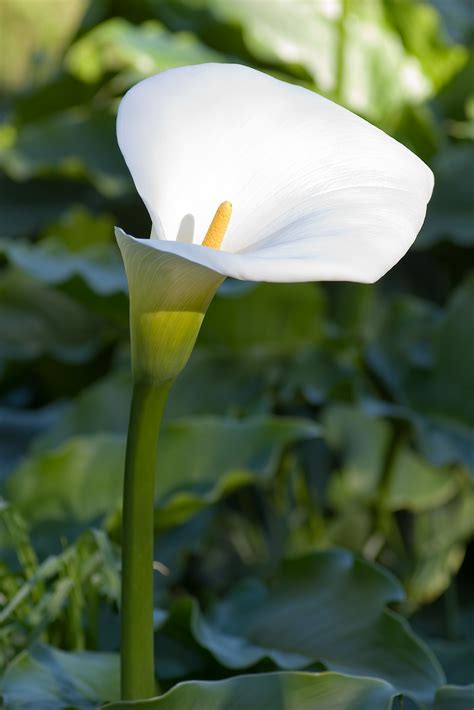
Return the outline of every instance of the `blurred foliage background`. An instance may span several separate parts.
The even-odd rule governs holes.
[[[8,668],[0,683],[6,708],[94,707],[93,701],[115,698],[118,638],[121,479],[130,392],[127,288],[112,228],[116,223],[133,234],[147,236],[151,225],[116,146],[114,121],[120,96],[139,79],[171,67],[208,61],[244,63],[317,91],[341,103],[400,140],[432,166],[437,184],[422,232],[411,252],[378,285],[334,284],[260,285],[226,282],[211,306],[191,361],[172,391],[161,441],[156,506],[156,612],[158,673],[164,689],[185,678],[220,679],[248,670],[326,668],[382,678],[420,704],[431,701],[444,676],[453,684],[474,683],[473,518],[474,514],[474,4],[466,0],[1,0],[0,257],[0,487],[0,668]],[[441,695],[436,708],[473,707]],[[52,667],[61,668],[65,682],[51,689]],[[77,651],[100,651],[93,663]]]

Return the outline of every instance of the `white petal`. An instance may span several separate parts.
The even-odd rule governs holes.
[[[238,65],[207,64],[170,70],[145,80],[128,92],[120,105],[117,127],[119,143],[137,188],[148,209],[160,240],[150,240],[148,247],[171,252],[228,276],[250,280],[283,281],[332,280],[374,281],[395,264],[408,249],[422,225],[433,185],[431,170],[409,150],[362,119],[317,94]],[[224,199],[233,202],[233,214],[220,252],[200,246],[217,207]]]

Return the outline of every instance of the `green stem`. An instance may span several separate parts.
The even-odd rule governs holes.
[[[154,508],[154,491],[157,442],[162,414],[171,382],[159,386],[140,383],[134,385],[131,407],[126,455],[123,502],[121,635],[121,683],[123,700],[137,700],[153,697],[156,691],[154,671],[153,582]]]

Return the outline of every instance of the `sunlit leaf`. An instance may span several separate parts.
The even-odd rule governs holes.
[[[206,5],[212,8],[218,21],[240,26],[247,49],[260,62],[290,67],[301,65],[322,92],[335,97],[352,109],[378,121],[390,121],[394,112],[406,103],[418,103],[434,91],[433,62],[443,63],[444,77],[454,72],[466,57],[463,47],[451,47],[445,43],[439,31],[436,13],[430,8],[406,8],[418,17],[417,28],[422,25],[417,40],[410,43],[387,20],[384,4],[376,0],[369,3],[360,3],[355,0],[343,3],[323,3],[316,1],[290,4],[284,0],[271,3],[255,3],[251,0],[230,4],[220,0],[207,0]]]
[[[127,72],[126,84],[132,84],[145,77],[173,67],[198,63],[220,61],[224,58],[201,43],[190,33],[170,33],[158,22],[151,20],[139,26],[132,24],[121,18],[113,18],[95,27],[71,47],[66,58],[66,66],[73,75],[85,82],[96,82],[109,72]]]
[[[466,48],[448,41],[443,31],[441,18],[437,11],[427,3],[416,1],[412,2],[386,3],[389,16],[401,35],[405,46],[410,53],[419,60],[424,72],[430,79],[437,90],[444,85],[464,64],[468,55]]]
[[[304,419],[261,417],[241,421],[223,418],[198,417],[168,423],[164,428],[159,445],[159,460],[157,476],[158,525],[181,522],[207,504],[211,503],[227,492],[251,482],[268,480],[275,472],[284,449],[296,441],[317,436],[319,431],[315,425]],[[56,449],[31,455],[8,480],[9,497],[31,521],[58,520],[83,522],[90,521],[115,509],[120,499],[125,449],[125,437],[116,435],[98,434],[70,440]]]
[[[407,592],[411,600],[424,605],[435,600],[448,589],[453,579],[459,571],[465,556],[465,545],[461,543],[454,543],[437,550],[432,551],[424,556],[418,558],[405,582]]]
[[[393,510],[404,509],[414,511],[420,511],[440,506],[452,498],[459,489],[459,482],[455,471],[451,468],[437,468],[404,447],[399,450],[392,463],[393,467],[388,488],[386,506]]]
[[[3,66],[9,69],[1,72],[0,81],[3,89],[11,88],[29,87],[33,84],[46,79],[57,66],[65,48],[79,26],[88,8],[89,0],[71,0],[63,8],[63,12],[58,15],[56,0],[2,0],[2,58]]]

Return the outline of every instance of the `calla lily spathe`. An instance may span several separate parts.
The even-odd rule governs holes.
[[[172,381],[186,364],[212,297],[226,276],[247,280],[283,282],[322,280],[376,281],[403,256],[420,230],[433,186],[431,169],[405,147],[354,114],[309,90],[280,81],[245,66],[226,64],[204,64],[173,69],[144,80],[129,91],[120,104],[117,123],[118,142],[138,190],[152,218],[151,239],[138,239],[117,228],[116,234],[126,267],[130,294],[132,362],[135,381],[157,382]]]
[[[322,280],[376,281],[404,255],[420,231],[433,187],[433,172],[412,152],[358,116],[311,91],[278,80],[248,67],[230,64],[204,64],[173,69],[144,80],[129,91],[121,102],[117,124],[118,142],[139,192],[151,216],[153,227],[151,240],[136,240],[117,229],[119,244],[132,240],[143,249],[170,253],[205,267],[224,277],[248,280],[284,282]],[[234,209],[220,250],[200,246],[218,206],[228,199]]]

